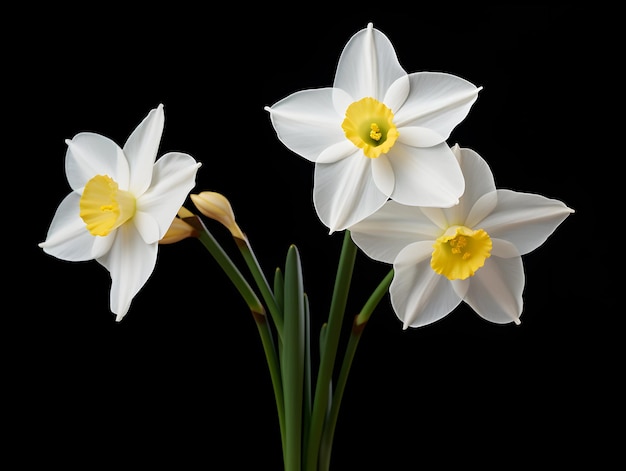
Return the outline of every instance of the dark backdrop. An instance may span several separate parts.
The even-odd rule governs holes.
[[[264,108],[299,89],[331,86],[338,58],[347,40],[370,21],[389,36],[406,71],[446,71],[484,87],[467,118],[455,130],[448,143],[474,149],[490,163],[498,186],[560,199],[575,211],[538,250],[524,257],[526,274],[525,303],[521,326],[489,324],[463,305],[440,322],[423,328],[403,331],[385,296],[366,329],[355,358],[336,433],[332,469],[431,469],[427,463],[485,465],[577,463],[605,458],[613,445],[603,431],[618,413],[612,400],[617,372],[609,367],[619,347],[609,339],[616,310],[610,289],[596,287],[611,278],[598,262],[599,227],[606,227],[604,209],[591,201],[598,195],[596,169],[610,159],[600,134],[591,129],[600,119],[596,106],[607,82],[596,79],[607,67],[601,51],[611,50],[611,11],[537,6],[409,9],[382,5],[333,11],[332,6],[311,5],[291,12],[273,7],[168,8],[139,13],[103,7],[60,12],[38,10],[34,19],[17,18],[19,32],[5,41],[10,108],[7,162],[15,166],[13,191],[20,198],[5,205],[5,238],[27,240],[26,248],[9,254],[5,341],[5,388],[13,393],[5,403],[10,446],[26,464],[34,460],[81,469],[125,464],[206,469],[281,469],[280,438],[270,381],[256,327],[245,305],[201,245],[192,239],[160,249],[157,267],[120,324],[108,310],[109,276],[96,262],[67,263],[46,255],[35,245],[43,240],[57,205],[69,191],[64,172],[65,140],[84,130],[101,133],[122,144],[148,111],[163,102],[167,119],[159,153],[183,150],[202,162],[194,191],[210,190],[225,193],[269,278],[282,263],[290,243],[299,247],[316,330],[326,318],[342,234],[328,235],[311,206],[313,165],[288,151],[277,139]],[[358,255],[347,316],[350,320],[389,267]],[[224,228],[209,224],[218,239],[238,262],[238,252]]]

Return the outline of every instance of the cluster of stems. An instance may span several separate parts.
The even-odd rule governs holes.
[[[393,276],[393,269],[386,275],[354,318],[339,371],[334,373],[339,364],[336,360],[357,250],[348,230],[345,230],[327,322],[323,324],[319,334],[319,360],[316,372],[311,357],[311,326],[308,300],[304,289],[300,255],[295,244],[288,248],[284,269],[276,268],[271,286],[264,274],[247,238],[233,236],[256,285],[255,291],[199,217],[194,215],[183,219],[198,231],[198,239],[211,254],[235,286],[250,309],[259,333],[271,377],[278,415],[285,471],[329,471],[333,439],[342,398],[355,352],[364,329],[375,308],[387,292]]]

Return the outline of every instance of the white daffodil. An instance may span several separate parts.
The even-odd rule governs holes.
[[[110,307],[119,322],[127,312],[133,298],[146,282],[155,268],[159,240],[163,238],[188,194],[195,184],[196,173],[200,165],[189,154],[170,152],[156,160],[164,125],[164,107],[160,105],[149,113],[129,137],[122,149],[109,138],[90,132],[82,132],[66,142],[68,146],[65,163],[67,179],[72,191],[61,203],[53,218],[45,241],[38,245],[48,254],[67,261],[97,260],[111,273]]]
[[[400,65],[393,46],[387,37],[370,23],[350,39],[340,56],[332,88],[309,89],[294,93],[265,109],[270,113],[271,121],[279,139],[289,149],[315,164],[313,199],[318,216],[331,232],[344,229],[375,212],[390,198],[406,205],[446,207],[456,204],[464,189],[464,180],[457,162],[446,141],[452,130],[467,116],[481,89],[457,76],[436,72],[407,73]]]
[[[394,264],[394,277],[389,289],[393,309],[403,323],[404,328],[424,326],[443,318],[464,301],[483,318],[494,323],[519,323],[523,307],[522,292],[526,281],[521,256],[538,248],[573,211],[560,201],[537,195],[496,188],[492,173],[486,162],[474,151],[455,146],[453,150],[459,162],[465,178],[466,190],[458,205],[443,209],[405,206],[391,200],[374,214],[350,228],[353,240],[366,254],[375,259]]]

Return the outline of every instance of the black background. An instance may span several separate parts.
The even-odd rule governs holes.
[[[122,145],[135,126],[160,102],[165,106],[165,129],[159,152],[186,151],[202,163],[194,192],[209,190],[225,193],[269,278],[283,262],[290,243],[299,247],[315,329],[326,319],[342,235],[329,235],[311,206],[313,165],[287,150],[278,140],[263,108],[300,89],[331,86],[338,58],[347,40],[370,21],[390,38],[405,71],[445,71],[484,87],[467,118],[454,131],[448,142],[475,149],[492,166],[497,186],[559,199],[576,210],[538,250],[524,257],[526,283],[521,326],[489,324],[464,305],[435,325],[403,331],[385,296],[365,331],[353,365],[335,437],[332,469],[432,469],[428,463],[482,465],[593,463],[607,458],[614,447],[608,432],[619,411],[613,399],[622,370],[611,366],[621,350],[610,334],[619,316],[613,295],[610,269],[600,266],[599,252],[624,250],[604,234],[612,222],[604,215],[610,205],[595,203],[611,191],[598,183],[618,158],[606,142],[620,140],[592,127],[610,119],[599,112],[617,56],[612,39],[614,12],[567,6],[432,8],[353,5],[350,12],[313,4],[284,11],[270,5],[250,9],[239,4],[195,9],[179,6],[145,12],[98,8],[42,11],[16,19],[19,32],[5,41],[9,100],[7,149],[16,201],[5,202],[5,237],[27,245],[6,258],[10,272],[5,295],[4,388],[12,394],[5,404],[4,424],[11,437],[9,446],[25,465],[43,459],[46,463],[91,469],[98,465],[161,465],[174,469],[281,469],[280,437],[270,379],[255,325],[243,301],[199,243],[193,239],[160,248],[156,269],[120,324],[108,310],[109,275],[97,262],[68,263],[46,255],[36,245],[44,239],[56,207],[69,191],[64,172],[65,140],[84,130],[104,134]],[[345,327],[389,267],[358,254]],[[220,225],[207,224],[236,261],[241,261],[230,236]]]

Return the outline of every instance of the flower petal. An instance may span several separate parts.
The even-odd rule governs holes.
[[[429,241],[431,248],[434,241],[441,233],[441,229],[434,224],[418,207],[402,205],[394,201],[388,201],[380,209],[370,216],[350,227],[351,236],[356,245],[367,255],[374,259],[388,263],[392,263],[403,248],[415,242],[424,241]]]
[[[152,176],[152,185],[137,201],[137,212],[148,213],[156,222],[159,230],[155,233],[155,226],[150,223],[144,225],[143,222],[148,222],[147,218],[136,219],[137,228],[146,242],[150,244],[158,241],[165,235],[173,219],[184,202],[190,191],[195,185],[196,172],[200,166],[189,154],[171,152],[158,159],[154,165]]]
[[[517,192],[510,190],[501,189],[497,191],[498,200],[496,208],[481,222],[482,228],[493,238],[498,238],[506,240],[514,244],[522,255],[531,252],[544,243],[559,225],[574,211],[566,206],[563,202],[535,194]]]
[[[403,204],[421,206],[449,207],[457,203],[464,190],[464,178],[456,158],[446,143],[432,147],[420,149],[396,143],[391,151],[387,154],[393,167],[396,180],[394,191],[390,197]]]
[[[392,194],[395,186],[395,177],[393,169],[386,155],[382,155],[372,160],[372,176],[375,183],[379,190],[387,196],[387,197]]]
[[[451,148],[458,161],[465,180],[465,190],[457,205],[445,209],[447,220],[450,225],[465,225],[469,227],[473,227],[493,209],[495,202],[492,198],[490,205],[487,200],[483,200],[482,204],[475,207],[475,203],[484,195],[495,192],[496,188],[492,172],[485,160],[473,150],[465,148],[460,148],[457,144]]]
[[[389,288],[391,303],[396,314],[403,323],[403,328],[424,326],[434,322],[444,317],[452,311],[460,304],[461,300],[454,290],[448,279],[434,272],[429,265],[432,253],[432,241],[421,241],[408,246],[399,253],[394,264],[394,277]]]
[[[409,76],[405,74],[392,83],[388,90],[387,90],[383,99],[383,103],[394,113],[401,108],[410,92],[410,81]]]
[[[396,111],[394,121],[398,127],[415,126],[430,128],[446,139],[450,136],[451,131],[467,116],[471,107],[477,98],[480,88],[461,78],[450,74],[437,72],[418,72],[409,75],[410,83],[410,93],[402,107]]]
[[[371,166],[371,160],[360,153],[356,153],[352,156],[331,164],[315,164],[313,199],[316,211],[321,221],[330,228],[330,232],[342,230],[352,225],[373,213],[387,201],[387,195],[381,192],[373,180]]]
[[[72,192],[64,198],[58,207],[50,225],[47,235],[46,240],[38,245],[48,254],[63,260],[72,261],[84,261],[94,259],[93,253],[93,249],[96,238],[87,231],[85,222],[79,217],[79,206],[80,196],[77,192]]]
[[[493,210],[497,206],[498,194],[495,190],[481,196],[470,209],[468,213],[463,220],[462,224],[468,227],[480,228],[484,228],[483,221]],[[454,207],[449,209],[454,210]]]
[[[428,128],[413,126],[406,126],[398,129],[399,134],[398,141],[408,146],[422,148],[431,147],[442,143],[446,140],[435,131]]]
[[[66,140],[68,147],[66,154],[65,167],[67,179],[70,187],[76,191],[81,192],[86,183],[96,175],[107,175],[117,182],[120,188],[126,190],[129,184],[129,169],[127,160],[121,148],[109,138],[101,135],[89,132],[83,132],[74,136],[73,140]]]
[[[400,77],[406,75],[406,71],[401,67],[392,44],[385,34],[376,29],[369,23],[366,28],[353,35],[342,51],[337,67],[333,86],[347,91],[356,101],[364,97],[372,97],[382,102],[389,87]]]
[[[123,225],[116,230],[116,239],[109,252],[102,257],[97,259],[110,273],[111,277],[110,307],[112,312],[116,314],[116,320],[120,321],[126,314],[134,297],[143,286],[153,272],[157,260],[158,244],[146,244],[136,229],[134,224],[128,224]]]
[[[440,231],[435,238],[437,238],[452,224],[448,222],[447,214],[444,208],[430,207],[420,207],[420,209],[429,220],[440,229]]]
[[[352,142],[346,139],[342,141],[328,147],[320,153],[316,163],[321,163],[328,164],[336,162],[356,153],[361,153],[361,150],[356,148]]]
[[[479,269],[471,279],[469,288],[464,301],[483,318],[491,322],[502,324],[513,322],[518,323],[523,307],[522,295],[525,282],[525,276],[521,256],[502,258],[496,255],[499,251],[510,255],[511,250],[516,250],[513,245],[505,241],[497,239],[492,239],[493,247],[492,256],[485,261],[485,265]]]
[[[149,212],[137,210],[132,221],[141,236],[146,244],[150,244],[161,239],[159,225],[153,214]]]
[[[156,160],[158,148],[160,143],[164,126],[164,114],[163,105],[159,104],[157,108],[153,109],[149,113],[136,128],[129,137],[126,142],[123,149],[129,163],[131,179],[128,189],[137,197],[143,194],[150,186],[150,179],[152,175],[152,167]]]
[[[292,151],[310,161],[315,162],[323,151],[332,145],[347,140],[341,127],[344,116],[336,112],[333,102],[333,94],[342,92],[327,88],[300,91],[292,94],[270,107],[265,108],[270,114],[271,121],[279,140]]]

